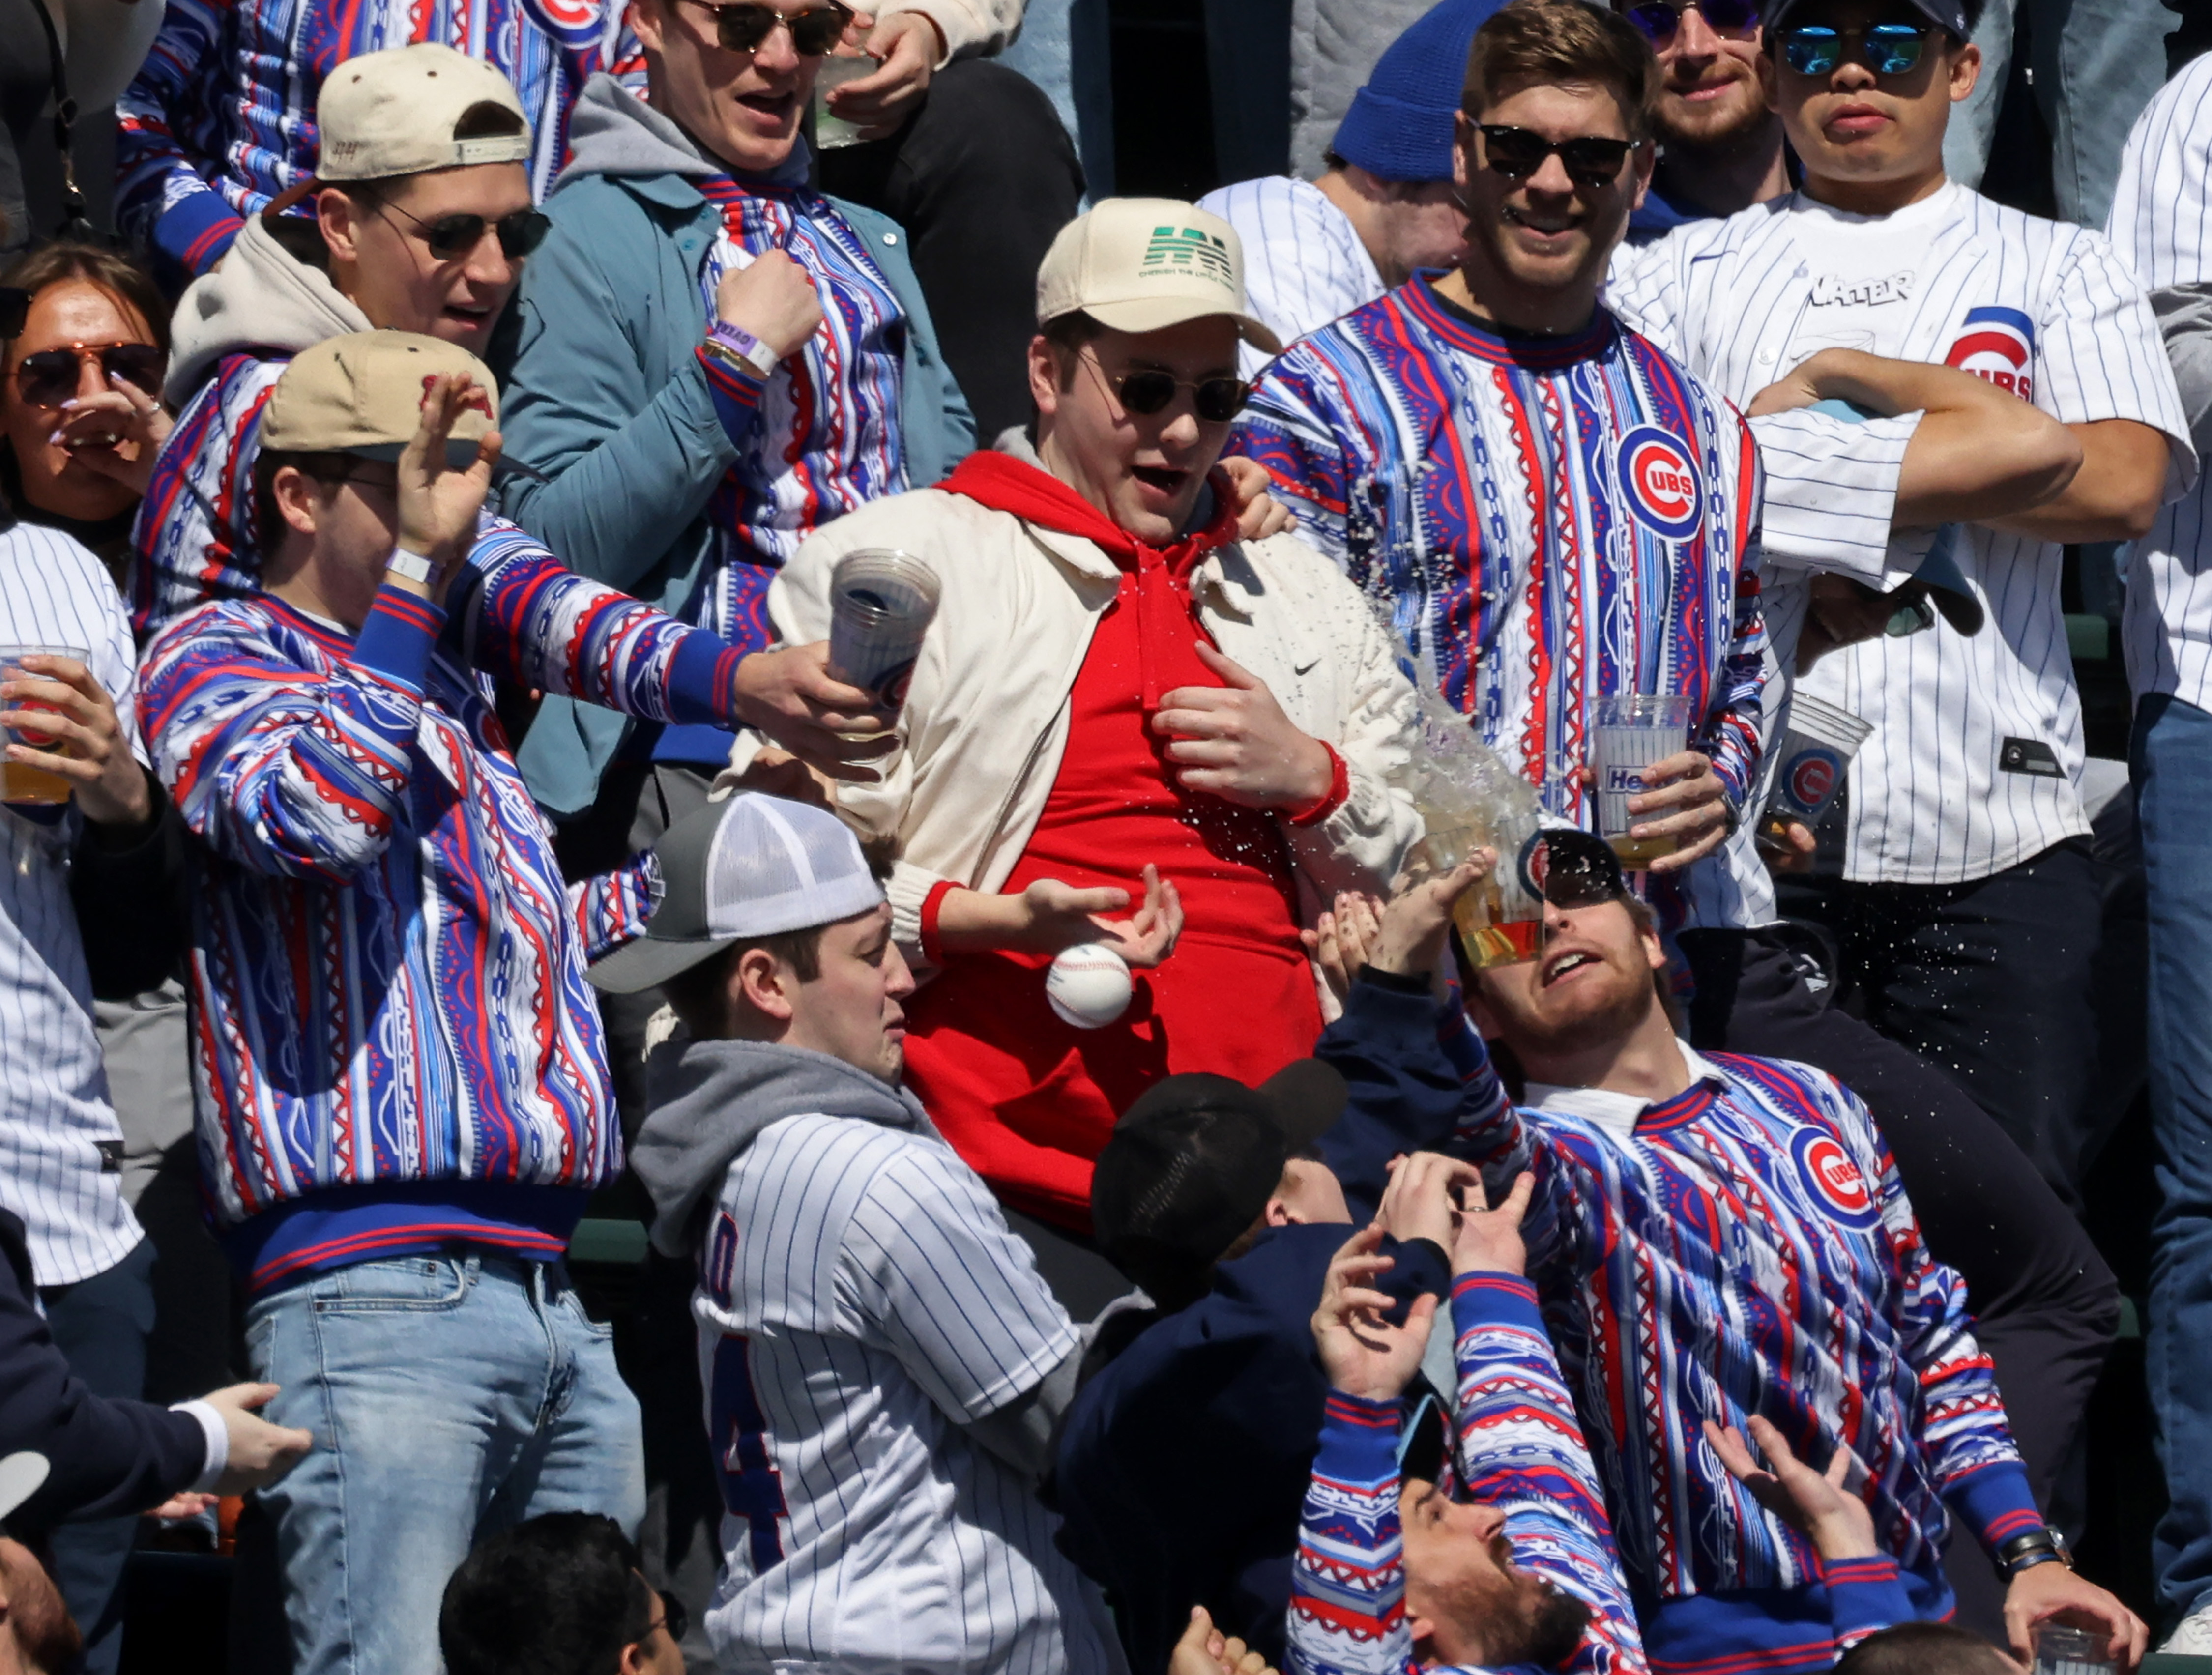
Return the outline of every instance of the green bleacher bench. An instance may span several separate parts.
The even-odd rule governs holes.
[[[2141,1675],[2212,1675],[2212,1657],[2191,1656],[2154,1653],[2145,1658],[2141,1666]]]
[[[568,1260],[574,1265],[635,1267],[643,1265],[649,1248],[646,1226],[629,1218],[586,1218],[579,1223],[568,1249]]]

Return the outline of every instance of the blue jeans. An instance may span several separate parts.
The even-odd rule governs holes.
[[[2152,695],[2138,704],[2130,756],[2148,887],[2148,1072],[2161,1199],[2154,1223],[2152,1289],[2148,1309],[2148,1372],[2171,1502],[2155,1532],[2154,1551],[2161,1606],[2176,1617],[2212,1600],[2212,713],[2165,695]]]
[[[643,1513],[644,1478],[638,1405],[617,1371],[610,1327],[591,1322],[558,1267],[487,1256],[454,1254],[368,1262],[316,1276],[256,1301],[246,1316],[246,1344],[255,1377],[283,1387],[266,1412],[275,1423],[311,1429],[315,1447],[289,1477],[259,1497],[274,1526],[295,1675],[427,1675],[441,1667],[436,1619],[449,1575],[480,1538],[543,1512],[575,1508],[611,1514],[634,1536]]]

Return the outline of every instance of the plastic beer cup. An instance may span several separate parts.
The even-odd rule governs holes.
[[[73,792],[72,782],[58,774],[9,758],[0,758],[0,802],[41,805],[66,804]],[[51,678],[21,668],[21,659],[27,655],[69,658],[85,664],[90,653],[83,648],[72,646],[22,645],[0,646],[0,681]],[[27,726],[4,729],[4,743],[22,745],[58,756],[70,754],[66,745],[52,735]],[[19,701],[0,707],[24,709],[38,709],[52,707],[38,702]]]
[[[1656,694],[1626,694],[1598,698],[1595,706],[1595,764],[1598,782],[1599,829],[1627,871],[1647,870],[1652,861],[1677,851],[1680,841],[1672,834],[1637,839],[1628,834],[1640,817],[1629,813],[1628,798],[1646,790],[1644,771],[1651,764],[1686,750],[1691,703],[1686,696]]]

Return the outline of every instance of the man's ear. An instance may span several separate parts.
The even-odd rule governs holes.
[[[1476,124],[1473,118],[1463,109],[1455,113],[1454,123],[1454,144],[1452,149],[1453,182],[1463,197],[1472,175]]]
[[[664,21],[660,8],[647,0],[632,0],[626,10],[626,19],[643,48],[656,53],[663,52]]]
[[[1660,937],[1656,929],[1641,932],[1640,936],[1648,965],[1652,971],[1657,972],[1665,970],[1669,962]]]
[[[1977,83],[1982,63],[1982,55],[1978,46],[1969,39],[1949,59],[1948,67],[1949,99],[1952,103],[1959,103],[1969,97]]]
[[[359,207],[342,191],[332,187],[317,193],[315,201],[316,216],[326,246],[333,260],[358,264],[360,255],[358,240]]]
[[[1054,346],[1042,332],[1033,336],[1028,347],[1027,370],[1032,398],[1041,419],[1051,417],[1056,411],[1060,388],[1059,355]]]
[[[796,985],[796,974],[764,948],[750,948],[740,956],[734,975],[734,986],[748,1005],[765,1017],[778,1023],[788,1023],[795,1012],[792,992]]]
[[[647,1665],[643,1642],[627,1644],[622,1649],[618,1667],[622,1675],[641,1675]]]
[[[297,468],[289,464],[279,467],[270,482],[273,496],[288,528],[312,538],[317,528],[316,482]]]
[[[1412,1639],[1414,1661],[1419,1666],[1425,1667],[1433,1660],[1433,1642],[1436,1628],[1434,1621],[1424,1615],[1408,1613],[1407,1628]]]

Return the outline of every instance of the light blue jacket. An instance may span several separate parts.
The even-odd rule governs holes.
[[[572,568],[680,616],[690,601],[714,545],[706,508],[737,452],[718,419],[696,351],[703,334],[701,276],[720,224],[720,212],[691,182],[724,168],[702,155],[681,130],[602,74],[588,82],[572,118],[574,158],[544,205],[554,230],[530,259],[517,303],[513,357],[502,368],[504,453],[529,470],[513,475],[504,492],[505,510]],[[908,315],[901,413],[908,482],[917,488],[935,482],[975,446],[974,420],[941,355],[901,228],[873,210],[830,200],[864,239]],[[532,795],[558,820],[588,809],[630,723],[623,714],[548,696],[518,756]],[[803,146],[787,167],[805,171]]]

